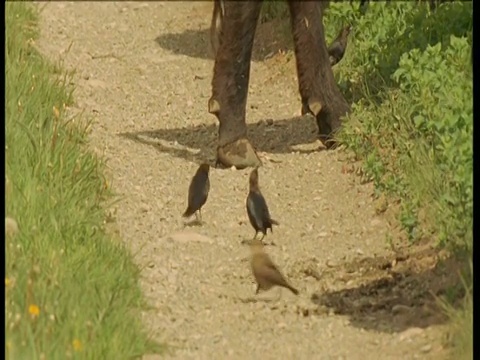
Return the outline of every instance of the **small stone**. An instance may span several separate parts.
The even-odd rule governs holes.
[[[399,334],[399,341],[403,342],[404,341],[408,339],[422,335],[424,332],[424,330],[420,328],[416,327],[414,327],[406,330]]]
[[[326,262],[327,267],[336,267],[338,264],[333,260],[328,259]]]
[[[427,353],[431,351],[432,347],[432,345],[428,344],[426,345],[425,345],[419,350],[423,353]]]
[[[94,88],[98,88],[103,89],[107,88],[107,84],[103,81],[96,79],[90,79],[88,82],[89,85]]]
[[[374,226],[379,226],[383,223],[382,222],[380,219],[376,218],[375,218],[371,221],[370,225],[371,223],[371,226],[376,227]]]
[[[356,252],[358,255],[364,255],[364,253],[361,249],[357,249]]]
[[[185,231],[181,231],[166,236],[164,239],[180,243],[195,242],[211,244],[215,241],[212,239],[206,236],[193,232]]]

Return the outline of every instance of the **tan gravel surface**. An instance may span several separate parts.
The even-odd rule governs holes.
[[[265,61],[253,61],[247,115],[250,139],[260,152],[264,165],[259,172],[261,188],[267,200],[272,216],[281,223],[264,240],[274,240],[277,246],[267,246],[266,250],[300,293],[297,298],[285,289],[272,289],[252,301],[255,285],[247,260],[249,249],[240,243],[254,235],[245,210],[249,170],[211,169],[209,198],[202,212],[204,225],[185,227],[181,215],[186,206],[188,184],[202,158],[214,163],[217,120],[207,110],[213,64],[208,36],[211,11],[211,3],[189,2],[54,2],[37,4],[42,8],[40,50],[53,60],[62,59],[67,69],[75,69],[76,104],[71,113],[83,111],[94,120],[90,137],[92,148],[106,159],[113,187],[121,199],[111,210],[121,236],[131,249],[142,271],[142,287],[154,310],[144,313],[145,326],[172,349],[165,358],[189,359],[438,359],[443,353],[441,334],[444,320],[431,310],[425,294],[431,265],[417,266],[417,260],[436,260],[427,247],[425,256],[397,255],[387,245],[386,236],[392,229],[386,213],[378,215],[381,204],[374,200],[372,184],[361,184],[342,150],[322,152],[315,136],[316,126],[312,117],[299,118],[301,106],[297,88],[294,60],[291,52],[274,54]],[[263,51],[257,44],[254,59]]]

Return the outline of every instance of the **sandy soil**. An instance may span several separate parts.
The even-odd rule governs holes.
[[[203,210],[203,227],[185,227],[181,214],[185,210],[188,186],[200,160],[214,161],[216,118],[207,112],[213,63],[208,38],[211,4],[198,2],[54,2],[37,4],[42,8],[40,50],[53,60],[62,60],[67,69],[75,69],[76,105],[68,110],[75,114],[81,111],[93,118],[90,146],[107,161],[109,177],[121,200],[110,211],[121,236],[131,249],[142,271],[142,287],[153,309],[143,314],[145,326],[171,347],[167,359],[439,359],[445,354],[442,335],[446,322],[432,301],[430,292],[439,293],[443,288],[442,276],[447,270],[437,265],[438,256],[428,245],[393,251],[386,240],[387,233],[398,239],[392,212],[383,200],[374,200],[372,184],[362,184],[356,170],[342,150],[323,151],[316,137],[315,121],[309,116],[302,118],[292,52],[276,51],[277,42],[262,37],[274,32],[264,23],[259,29],[252,66],[247,115],[250,139],[260,152],[264,165],[260,170],[260,184],[274,218],[282,224],[266,237],[278,245],[266,247],[269,253],[300,293],[297,298],[286,290],[273,289],[252,302],[255,286],[247,260],[249,249],[240,243],[254,235],[245,211],[249,170],[212,169],[210,173],[211,189],[209,199]]]

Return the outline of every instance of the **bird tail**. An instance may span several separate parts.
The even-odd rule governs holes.
[[[190,207],[187,207],[187,208],[183,214],[182,216],[185,217],[189,217],[193,215],[194,213]]]
[[[270,223],[273,225],[278,225],[276,226],[280,225],[279,222],[273,219],[270,219]]]
[[[299,291],[297,289],[290,285],[287,286],[290,291],[296,295],[300,294],[299,293]]]

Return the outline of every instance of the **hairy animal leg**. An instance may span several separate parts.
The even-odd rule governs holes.
[[[336,84],[330,64],[322,20],[324,7],[318,5],[314,2],[289,0],[292,31],[294,40],[297,72],[300,93],[302,100],[302,114],[309,112],[315,116],[319,130],[319,136],[322,142],[328,147],[334,146],[333,136],[339,129],[341,125],[341,118],[351,109]]]
[[[214,72],[212,82],[212,94],[208,104],[209,112],[215,115],[219,121],[217,156],[217,161],[227,167],[234,166],[238,169],[258,166],[262,163],[247,138],[247,127],[245,122],[247,97],[250,71],[250,63],[255,32],[261,6],[261,1],[244,1],[240,2],[224,1],[220,29],[218,35],[218,49],[215,56]]]

